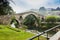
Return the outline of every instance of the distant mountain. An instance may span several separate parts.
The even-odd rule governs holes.
[[[57,7],[56,10],[60,10],[60,7]]]
[[[51,11],[60,11],[60,7],[58,7],[55,9],[52,8]]]
[[[38,9],[31,9],[31,11],[38,11],[42,12],[47,11],[60,11],[60,7],[54,8],[49,8],[41,7]]]
[[[45,7],[41,7],[40,6],[39,11],[46,11],[46,8]]]
[[[33,11],[40,14],[41,15],[45,16],[48,15],[60,15],[60,7],[54,8],[49,8],[41,7],[38,9],[32,9],[29,11]]]

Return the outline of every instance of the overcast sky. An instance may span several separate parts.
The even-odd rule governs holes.
[[[13,0],[15,3],[15,5],[11,3],[12,4],[10,4],[13,9],[16,13],[22,12],[32,9],[38,9],[43,6],[47,8],[53,8],[60,7],[60,0]]]

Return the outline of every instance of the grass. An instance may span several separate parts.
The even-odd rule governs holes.
[[[19,29],[9,27],[5,25],[0,25],[0,40],[26,40],[31,37],[35,35],[34,34],[29,33],[22,30],[17,30]]]
[[[40,35],[39,40],[47,40],[45,37],[41,36]],[[34,39],[34,40],[38,40],[38,37]]]
[[[27,40],[35,35],[31,33],[30,33],[20,29],[14,28],[9,27],[11,26],[5,25],[0,25],[0,40]],[[40,36],[40,40],[46,40],[46,38],[42,36]],[[38,40],[36,39],[38,38],[34,39],[34,40]]]

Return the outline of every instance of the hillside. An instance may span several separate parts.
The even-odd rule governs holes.
[[[4,25],[0,25],[0,40],[27,40],[28,38],[33,36],[33,34],[29,33],[19,29],[13,28],[12,28],[9,26]]]

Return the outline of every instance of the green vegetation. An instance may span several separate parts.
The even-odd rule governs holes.
[[[46,22],[48,23],[44,23],[40,24],[42,25],[42,28],[47,29],[49,29],[57,25],[55,22],[57,22],[57,17],[55,16],[46,16],[45,21]]]
[[[26,17],[23,21],[22,19],[23,19],[21,15],[19,19],[21,21],[22,20],[21,24],[20,25],[20,26],[24,26],[20,29],[17,29],[19,25],[19,22],[15,19],[15,17],[14,15],[11,19],[11,21],[12,19],[11,24],[14,23],[16,27],[17,28],[13,28],[8,25],[0,25],[0,40],[27,40],[31,37],[35,35],[32,33],[26,32],[26,29],[32,29],[37,31],[42,32],[53,27],[57,25],[56,22],[60,22],[60,17],[52,16],[46,16],[45,20],[43,16],[42,20],[39,19],[41,18],[34,16],[36,15],[31,14],[27,16]],[[4,0],[0,0],[0,4],[1,2],[0,7],[0,15],[6,15],[14,13],[14,12],[10,5],[9,6],[10,2],[7,0],[5,0],[5,3]],[[41,11],[42,10],[44,14],[46,10],[44,7],[42,7],[38,10]],[[40,40],[47,40],[45,37],[41,36],[40,35]],[[52,31],[47,33],[52,34],[56,33],[55,32],[54,33],[52,29]],[[44,22],[44,21],[48,23],[41,23],[41,21]],[[56,9],[59,10],[59,7]],[[34,40],[38,40],[36,39],[38,38],[34,39]],[[53,11],[53,10],[52,9],[52,11]],[[1,20],[0,19],[0,21],[1,21]],[[2,24],[2,23],[1,22],[1,24]]]
[[[46,40],[48,39],[42,36],[41,37],[40,35],[39,40]],[[38,40],[38,37],[34,39],[34,40]]]
[[[11,25],[13,21],[14,22],[16,26],[16,28],[13,28],[8,25],[0,25],[0,40],[27,40],[33,36],[35,35],[32,33],[26,32],[26,29],[31,28],[31,29],[36,30],[40,32],[42,32],[53,27],[57,25],[58,24],[54,23],[60,21],[60,18],[58,17],[52,16],[48,16],[45,18],[45,22],[48,22],[46,23],[41,23],[41,20],[39,18],[32,14],[29,15],[24,19],[22,23],[23,23],[22,27],[23,26],[21,29],[17,29],[17,27],[19,24],[17,20],[16,20],[14,16],[10,19],[12,19],[11,23]],[[44,37],[42,36],[41,35],[39,39],[42,40],[48,40]],[[52,29],[51,33],[50,31],[49,34],[54,34],[55,32],[54,33]],[[36,40],[37,40],[37,38],[33,39]],[[33,29],[33,28],[34,28],[35,29]]]
[[[23,22],[23,26],[24,25],[28,26],[25,28],[29,29],[36,30],[40,32],[44,31],[53,27],[57,25],[59,25],[54,22],[56,22],[60,19],[59,18],[55,16],[46,16],[44,20],[44,21],[48,23],[42,23],[43,21],[41,23],[41,20],[39,18],[32,14],[31,14],[27,16],[26,17]]]
[[[46,22],[56,22],[56,16],[47,16],[45,19]]]
[[[57,22],[60,22],[60,17],[57,17]]]
[[[12,16],[11,19],[11,23],[10,24],[14,23],[14,24],[16,27],[17,29],[19,25],[19,23],[16,19],[15,16]]]
[[[4,25],[0,25],[0,40],[26,40],[31,37],[35,35],[30,33],[23,31],[25,30],[15,29],[17,28],[12,28],[9,26]]]
[[[7,0],[0,0],[0,4],[1,2],[0,7],[0,15],[4,15],[11,14],[14,12],[10,5],[9,6],[10,2]]]
[[[60,22],[60,16],[46,16],[45,21],[48,22]]]
[[[30,33],[20,29],[14,28],[9,27],[11,26],[5,25],[0,25],[0,40],[27,40],[35,35],[31,33]],[[42,36],[40,36],[40,39],[42,40],[46,40],[46,38]],[[38,40],[36,39],[38,38],[34,39],[34,40]]]
[[[32,30],[35,26],[36,27],[40,26],[40,19],[35,16],[36,15],[31,14],[29,15],[24,19],[23,24],[27,26],[29,27],[27,28],[32,28]]]

